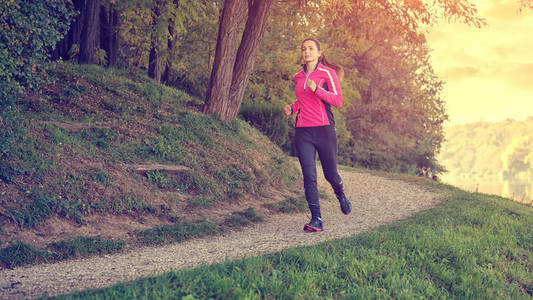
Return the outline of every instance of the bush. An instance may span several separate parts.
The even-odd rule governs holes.
[[[52,253],[49,251],[43,250],[19,241],[17,241],[10,246],[5,248],[0,249],[0,262],[7,267],[10,268],[27,264],[33,264],[39,262],[47,261],[52,259]]]
[[[20,1],[0,0],[1,15],[0,20],[0,67],[0,109],[13,104],[16,97],[28,89],[36,90],[41,83],[43,79],[40,75],[47,67],[42,63],[49,60],[51,50],[56,44],[67,33],[70,23],[75,15],[71,1],[53,0],[24,0]]]
[[[239,116],[256,128],[269,138],[272,141],[285,150],[290,149],[290,144],[288,139],[289,127],[287,119],[284,114],[281,106],[265,102],[260,102],[250,101],[243,104],[240,110]]]

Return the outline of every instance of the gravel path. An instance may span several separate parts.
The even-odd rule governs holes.
[[[310,213],[272,216],[260,224],[237,231],[214,237],[200,238],[177,244],[136,249],[123,253],[57,263],[0,270],[0,299],[34,298],[45,295],[55,295],[72,291],[109,286],[118,282],[128,281],[141,277],[151,276],[178,269],[191,268],[196,266],[279,251],[290,247],[314,244],[324,241],[348,236],[398,220],[407,218],[420,211],[433,207],[438,201],[437,194],[432,193],[416,185],[366,174],[340,170],[347,196],[352,200],[353,212],[345,217],[340,211],[338,203],[326,182],[319,176],[320,189],[328,192],[330,199],[321,201],[323,219],[325,232],[309,234],[302,231],[303,226],[309,219]]]

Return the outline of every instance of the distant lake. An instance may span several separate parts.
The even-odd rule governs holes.
[[[461,174],[460,176],[448,174],[440,175],[441,180],[446,183],[450,184],[470,192],[476,192],[495,195],[513,199],[513,200],[524,203],[533,203],[533,182],[511,181],[502,181],[497,176],[486,178],[481,178],[466,174]]]

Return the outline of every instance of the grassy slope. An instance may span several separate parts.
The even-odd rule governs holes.
[[[18,101],[21,119],[3,129],[3,147],[9,147],[5,157],[0,157],[0,242],[5,251],[0,251],[0,258],[8,265],[55,260],[63,253],[48,257],[46,253],[63,247],[72,253],[96,243],[118,242],[107,246],[111,252],[136,243],[158,243],[178,241],[193,235],[213,234],[225,229],[257,221],[275,209],[267,209],[264,202],[275,204],[294,196],[301,198],[294,189],[294,183],[300,175],[294,165],[286,162],[286,156],[266,138],[240,119],[227,124],[198,112],[203,102],[180,91],[157,84],[145,77],[132,76],[125,71],[60,63],[49,74],[56,82],[41,89],[41,97],[31,96]],[[136,172],[138,164],[158,164],[180,167],[179,171],[154,170],[146,172]],[[99,237],[95,240],[80,238],[79,236]],[[16,255],[28,257],[17,260]],[[68,241],[68,246],[58,243]]]
[[[402,299],[432,298],[445,299],[530,299],[533,295],[533,208],[500,197],[469,193],[443,185],[431,183],[432,188],[440,189],[446,200],[436,208],[417,214],[415,217],[348,238],[327,242],[314,246],[293,248],[278,253],[170,273],[160,276],[142,279],[104,289],[84,291],[58,297],[62,299],[135,299],[139,298],[160,299],[204,299],[209,298],[232,299],[322,299],[326,298],[357,299],[397,298]],[[421,183],[420,179],[406,179]],[[400,180],[407,176],[398,176]]]

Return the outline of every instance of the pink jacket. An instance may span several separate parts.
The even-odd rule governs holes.
[[[340,84],[336,74],[335,70],[320,63],[318,63],[315,70],[306,74],[303,69],[298,72],[294,75],[296,101],[291,106],[292,114],[298,113],[297,118],[296,127],[311,127],[331,125],[328,116],[328,111],[332,118],[331,110],[328,108],[332,105],[337,107],[342,105],[342,96]],[[307,79],[312,79],[318,86],[314,93],[307,85]]]

